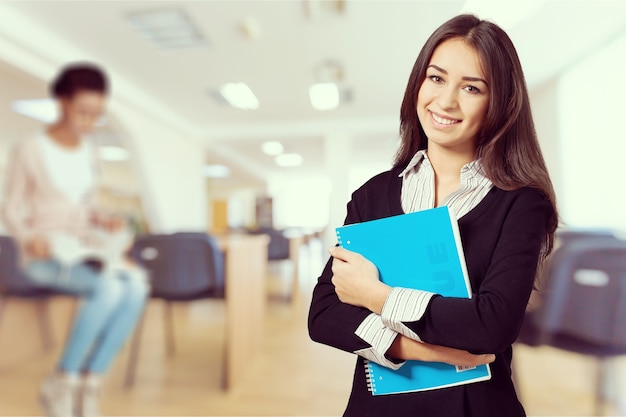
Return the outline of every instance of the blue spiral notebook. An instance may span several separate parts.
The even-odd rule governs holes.
[[[391,286],[418,289],[433,292],[448,297],[471,298],[471,287],[468,275],[456,217],[449,207],[443,206],[437,208],[360,223],[343,226],[336,229],[339,245],[349,250],[359,253],[374,263],[379,270],[381,281]],[[486,365],[468,368],[457,367],[446,363],[414,361],[408,361],[396,371],[366,360],[366,370],[369,388],[373,395],[381,395],[431,390],[488,380],[491,376],[490,367]]]

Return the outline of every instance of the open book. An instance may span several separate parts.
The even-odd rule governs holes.
[[[60,233],[49,236],[49,240],[52,256],[58,261],[67,269],[74,265],[85,262],[96,262],[104,269],[113,268],[117,266],[121,267],[127,265],[126,252],[132,244],[133,240],[133,234],[125,229],[116,232],[96,231],[90,234],[88,241],[84,241],[75,236]]]
[[[447,205],[442,207],[339,227],[336,231],[340,246],[363,255],[377,266],[381,281],[393,287],[401,287],[429,291],[449,297],[471,298],[471,288],[456,218]],[[491,378],[489,365],[468,368],[457,367],[445,363],[414,361],[407,361],[396,371],[373,362],[366,361],[368,384],[373,395],[379,395],[430,390],[483,381]]]

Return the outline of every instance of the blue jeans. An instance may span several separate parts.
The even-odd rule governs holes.
[[[62,356],[58,365],[59,370],[70,373],[86,372],[100,374],[106,371],[117,354],[134,329],[143,311],[149,291],[149,286],[146,273],[140,269],[114,270],[99,272],[84,264],[79,264],[64,269],[56,260],[37,260],[29,263],[25,269],[25,274],[33,284],[82,297],[82,302],[71,330]]]

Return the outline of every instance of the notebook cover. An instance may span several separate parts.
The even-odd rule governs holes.
[[[391,286],[418,289],[433,292],[448,297],[471,298],[471,287],[466,266],[456,217],[449,207],[443,206],[437,208],[349,225],[336,228],[339,245],[347,249],[359,253],[374,263],[379,270],[381,281]],[[373,362],[366,360],[366,370],[370,389],[374,395],[379,395],[430,390],[487,380],[491,377],[489,365],[482,365],[474,368],[464,369],[443,363],[434,362],[408,361],[398,370],[393,370]]]

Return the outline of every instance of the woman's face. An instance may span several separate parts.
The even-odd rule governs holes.
[[[100,92],[88,90],[80,90],[69,97],[63,97],[59,99],[62,113],[62,121],[75,133],[79,135],[87,134],[91,132],[104,114],[106,102],[106,96]]]
[[[427,137],[429,150],[437,146],[460,152],[476,152],[477,138],[483,124],[489,101],[489,86],[485,75],[481,67],[479,54],[461,38],[454,38],[443,42],[434,51],[426,72],[426,77],[419,89],[417,100],[417,115]]]

